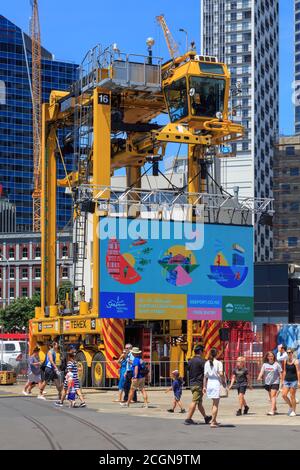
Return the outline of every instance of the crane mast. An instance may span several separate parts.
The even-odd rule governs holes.
[[[164,15],[160,15],[156,17],[156,18],[158,22],[162,28],[168,48],[170,55],[172,59],[179,55],[179,50],[178,45],[174,39],[171,32],[168,27],[165,19]]]
[[[32,10],[31,29],[32,51],[32,98],[33,120],[33,182],[34,186],[32,195],[33,201],[33,231],[37,232],[40,231],[41,217],[41,176],[40,168],[41,124],[41,110],[42,94],[41,71],[41,41],[39,17],[38,6],[38,0],[31,0]]]

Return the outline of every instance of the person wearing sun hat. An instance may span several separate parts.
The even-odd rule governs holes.
[[[125,407],[129,407],[134,395],[135,391],[139,390],[142,394],[144,399],[144,407],[148,409],[148,398],[147,393],[145,389],[145,376],[143,372],[144,366],[144,361],[140,358],[142,351],[137,347],[132,347],[131,352],[134,358],[132,365],[132,377],[131,386],[127,403],[121,405]]]

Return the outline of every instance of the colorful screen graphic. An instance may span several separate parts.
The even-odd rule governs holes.
[[[253,227],[233,226],[210,224],[201,225],[189,223],[155,221],[157,229],[153,230],[153,220],[143,220],[140,235],[129,226],[133,222],[128,219],[114,219],[115,231],[107,230],[103,228],[109,222],[109,218],[103,218],[100,223],[106,236],[100,238],[100,318],[152,319],[235,320],[253,320]],[[191,233],[201,233],[202,243],[192,244]],[[130,238],[131,233],[135,233],[135,238]],[[183,231],[183,225],[189,229]]]

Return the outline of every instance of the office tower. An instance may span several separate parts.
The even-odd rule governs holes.
[[[0,182],[3,188],[3,193],[16,208],[16,221],[17,231],[30,231],[32,227],[33,158],[32,126],[31,73],[31,39],[19,28],[0,14]],[[55,60],[50,52],[42,48],[42,80],[43,102],[49,101],[50,92],[54,89],[67,90],[76,79],[77,65]],[[71,216],[71,205],[70,196],[65,195],[63,187],[58,189],[58,228],[63,228],[68,222]],[[65,176],[62,165],[59,161],[58,173],[61,178]],[[71,154],[65,158],[68,169],[71,165]]]
[[[295,89],[297,92],[297,100],[295,103],[295,133],[298,134],[300,133],[300,103],[299,99],[300,79],[300,0],[295,0]]]
[[[231,74],[231,105],[236,120],[241,121],[245,129],[244,138],[233,145],[233,149],[236,153],[236,157],[232,159],[221,159],[220,166],[220,177],[223,187],[232,194],[234,186],[238,186],[240,196],[262,198],[268,198],[273,196],[273,165],[274,143],[278,133],[279,113],[279,11],[278,0],[202,0],[201,9],[201,39],[202,53],[208,55],[214,55],[229,66]],[[259,261],[272,260],[273,250],[272,231],[262,225],[255,223],[255,258]]]

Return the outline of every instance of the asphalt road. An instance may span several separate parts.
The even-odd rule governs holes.
[[[80,409],[56,408],[53,401],[40,401],[35,398],[9,397],[2,395],[0,399],[0,449],[46,449],[66,449],[123,450],[127,449],[168,450],[176,449],[188,450],[195,449],[199,450],[220,449],[258,449],[271,450],[300,448],[300,425],[275,426],[271,425],[243,425],[233,424],[227,419],[223,426],[217,429],[213,429],[201,423],[197,426],[185,426],[181,419],[173,420],[143,416],[125,415],[121,413],[100,412],[92,408]]]

